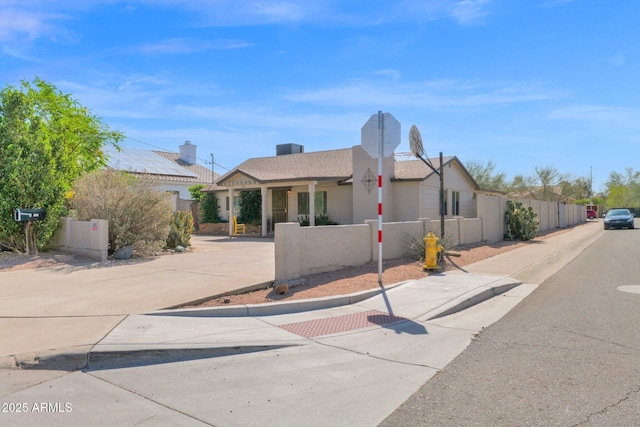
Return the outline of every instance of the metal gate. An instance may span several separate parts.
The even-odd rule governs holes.
[[[288,217],[287,213],[288,209],[288,189],[272,189],[272,233],[275,229],[275,223],[288,222]]]

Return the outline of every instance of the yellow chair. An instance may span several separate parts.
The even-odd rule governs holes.
[[[233,216],[233,223],[234,235],[241,234],[246,234],[246,228],[245,224],[241,224],[237,222],[237,217],[235,216]]]

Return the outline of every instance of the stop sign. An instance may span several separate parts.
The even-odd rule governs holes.
[[[373,158],[378,158],[380,139],[380,126],[383,129],[382,136],[383,157],[389,157],[393,155],[394,151],[401,142],[401,127],[400,122],[389,113],[379,113],[371,116],[369,120],[365,123],[361,129],[361,145],[366,152]]]

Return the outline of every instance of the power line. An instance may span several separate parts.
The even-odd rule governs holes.
[[[129,137],[125,137],[125,139],[138,143],[163,151],[172,153],[176,154],[180,154],[179,152],[175,151],[167,150],[166,148],[157,146],[146,142],[142,141]],[[196,159],[201,161],[205,164],[212,164],[211,160],[204,159],[199,157],[196,157]],[[214,166],[218,166],[227,171],[231,170],[230,169],[224,166],[214,162]]]

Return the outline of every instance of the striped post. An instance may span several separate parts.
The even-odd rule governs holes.
[[[382,177],[383,167],[384,125],[384,118],[382,111],[378,111],[379,144],[378,149],[378,279],[379,285],[382,285],[382,274],[383,270],[382,263],[383,258],[382,249],[382,241],[383,237],[382,233],[383,215],[383,193],[382,189],[383,181]]]

